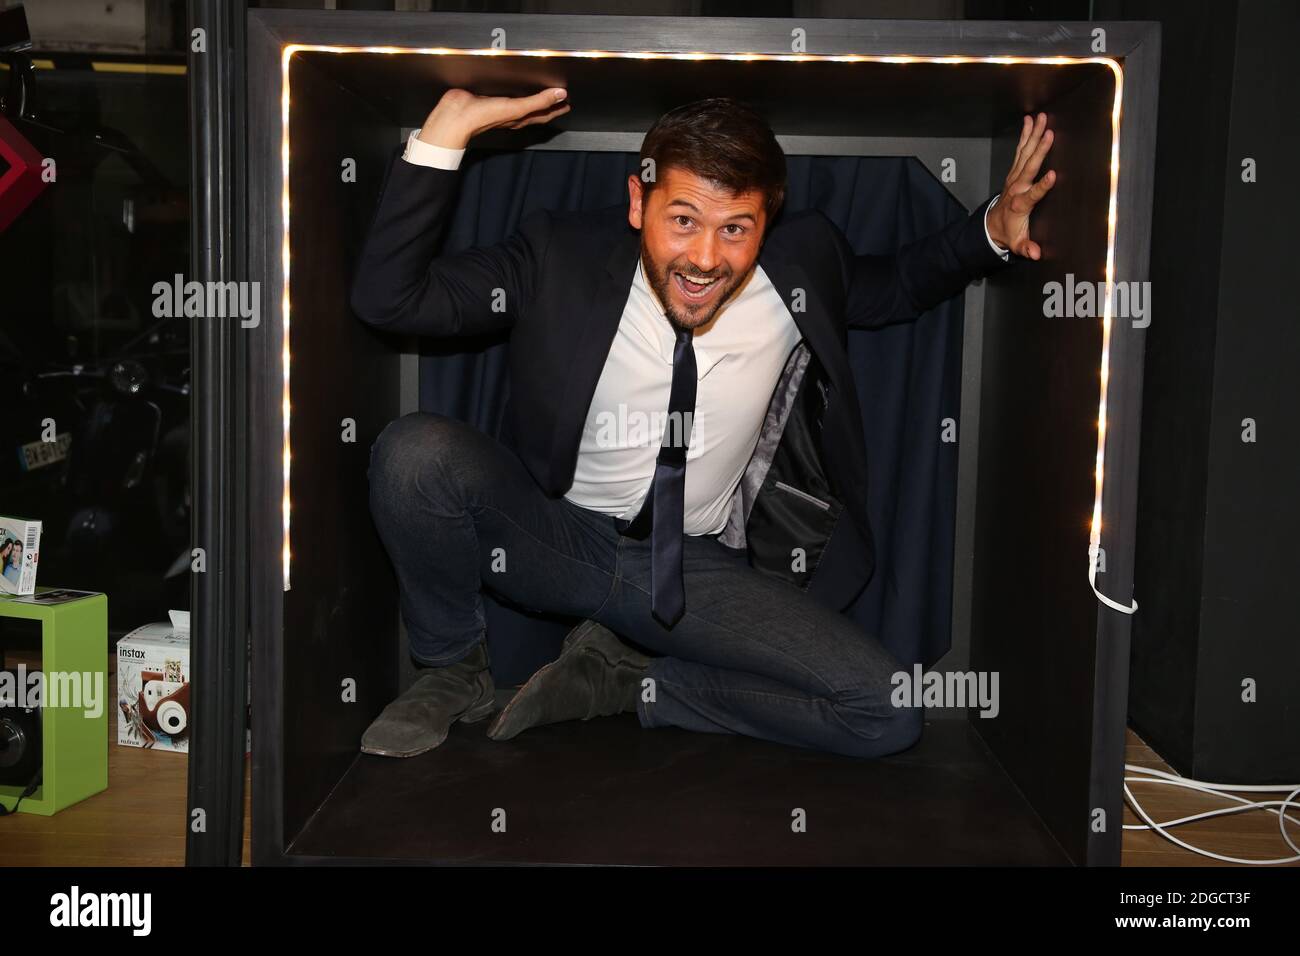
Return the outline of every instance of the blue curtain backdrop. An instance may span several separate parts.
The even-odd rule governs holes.
[[[931,311],[917,322],[876,331],[849,332],[849,348],[864,422],[870,472],[870,515],[876,537],[877,571],[848,614],[889,648],[906,667],[918,662],[928,667],[949,648],[957,455],[957,444],[941,442],[942,420],[959,418],[962,303],[960,296]],[[503,240],[533,209],[591,210],[626,201],[626,177],[637,170],[636,154],[523,151],[506,153],[472,152],[467,155],[461,197],[443,247],[451,251]],[[959,203],[913,158],[789,157],[788,211],[817,207],[837,224],[858,253],[885,253],[967,215]],[[501,339],[423,341],[420,374],[420,409],[456,417],[498,437],[507,400],[507,343]],[[489,601],[489,641],[495,677],[502,684],[518,683],[559,654],[560,641],[572,622],[537,619]]]

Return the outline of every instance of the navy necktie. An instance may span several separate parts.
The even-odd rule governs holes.
[[[697,369],[692,330],[677,330],[667,420],[652,482],[640,511],[622,533],[642,540],[648,532],[651,538],[652,562],[651,590],[653,615],[668,627],[674,626],[684,613],[685,605],[682,565],[682,549],[684,529],[684,484],[688,443],[695,410],[697,383]]]

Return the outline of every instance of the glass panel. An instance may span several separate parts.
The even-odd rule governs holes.
[[[23,138],[44,161],[45,187],[0,235],[0,409],[0,515],[39,518],[45,523],[39,551],[38,584],[108,592],[111,627],[118,632],[166,617],[167,609],[189,607],[189,320],[155,317],[155,287],[189,271],[187,86],[183,59],[41,51],[38,36],[29,57],[36,63],[19,117],[17,96],[6,97],[7,139]],[[10,55],[1,71],[6,83],[24,66],[22,56]]]

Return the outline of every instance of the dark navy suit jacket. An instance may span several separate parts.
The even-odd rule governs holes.
[[[506,421],[510,443],[544,493],[561,497],[571,486],[586,415],[624,309],[639,257],[639,234],[628,225],[625,206],[589,213],[536,213],[524,219],[515,234],[499,244],[440,257],[437,248],[456,201],[460,172],[415,165],[395,156],[386,176],[352,286],[351,307],[363,321],[380,328],[439,338],[507,330],[510,338],[510,400]],[[988,243],[983,221],[987,200],[969,216],[887,255],[856,256],[841,232],[819,211],[784,215],[768,232],[758,261],[790,309],[811,355],[800,381],[783,381],[774,400],[786,403],[773,446],[736,499],[742,540],[755,567],[801,586],[839,610],[848,605],[867,583],[875,566],[867,510],[868,466],[862,424],[847,352],[846,331],[908,321],[963,290],[969,282],[1007,266]],[[804,561],[790,559],[801,548]]]

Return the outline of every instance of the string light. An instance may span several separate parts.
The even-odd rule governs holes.
[[[281,132],[282,220],[282,455],[283,589],[290,590],[291,545],[290,336],[291,307],[290,294],[290,62],[296,53],[415,55],[655,60],[702,62],[708,61],[923,64],[956,65],[973,64],[1073,66],[1092,64],[1110,67],[1115,79],[1113,106],[1105,281],[1094,502],[1089,537],[1090,568],[1089,579],[1095,592],[1096,552],[1100,545],[1105,440],[1107,431],[1106,402],[1108,390],[1119,166],[1119,138],[1124,71],[1114,58],[1097,56],[932,56],[841,54],[666,52],[650,51],[457,49],[440,47],[353,46],[289,44],[282,48]],[[1131,613],[1136,607],[1124,608],[1097,592],[1099,599],[1111,606]]]

